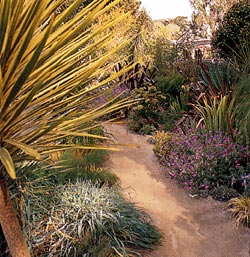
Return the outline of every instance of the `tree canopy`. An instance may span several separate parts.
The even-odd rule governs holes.
[[[214,34],[212,40],[212,45],[214,49],[216,49],[221,57],[230,57],[240,54],[240,51],[248,46],[249,46],[250,26],[250,0],[243,0],[233,5],[224,16],[223,20]]]
[[[211,35],[215,30],[222,19],[225,12],[231,7],[233,3],[237,2],[237,0],[190,0],[190,3],[194,10],[192,15],[192,19],[193,27],[197,34],[202,37],[206,37]]]

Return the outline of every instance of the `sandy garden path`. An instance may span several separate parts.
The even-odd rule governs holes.
[[[168,178],[163,174],[162,169],[157,162],[152,150],[153,146],[146,142],[146,137],[129,132],[124,124],[117,124],[113,125],[107,125],[107,130],[114,135],[116,143],[126,144],[137,144],[138,148],[122,147],[120,152],[111,153],[112,171],[121,179],[121,185],[125,190],[125,195],[135,202],[147,212],[151,217],[154,223],[164,233],[164,241],[156,250],[145,255],[144,257],[250,257],[250,233],[248,229],[243,227],[236,228],[234,223],[226,209],[225,203],[217,202],[210,198],[206,199],[202,199],[192,198],[172,180]]]

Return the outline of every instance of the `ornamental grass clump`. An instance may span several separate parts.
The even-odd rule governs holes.
[[[242,197],[230,199],[228,206],[229,210],[235,218],[236,220],[236,224],[238,225],[243,224],[249,227],[250,227],[250,197],[242,196]]]
[[[54,187],[53,192],[53,196],[47,202],[44,198],[45,195],[32,192],[32,188],[26,189],[31,197],[26,197],[25,222],[25,228],[34,256],[99,256],[139,256],[142,249],[153,249],[155,244],[159,243],[161,235],[151,223],[149,217],[135,206],[133,203],[125,201],[116,190],[98,183],[84,182],[78,181],[75,183],[70,183]]]
[[[185,135],[180,130],[173,134],[171,140],[165,143],[160,150],[164,149],[166,151],[164,162],[167,167],[169,175],[175,178],[188,189],[196,193],[203,194],[206,192],[206,194],[212,193],[214,189],[223,186],[234,189],[241,194],[246,190],[248,182],[248,177],[250,173],[250,154],[245,147],[233,142],[227,134],[222,132],[206,132],[205,130],[201,130],[197,133],[189,129]]]

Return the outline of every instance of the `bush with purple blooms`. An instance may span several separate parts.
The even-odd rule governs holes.
[[[167,141],[161,148],[161,156],[164,149],[164,164],[167,168],[168,174],[178,180],[187,189],[193,193],[197,193],[200,195],[204,195],[212,194],[216,188],[223,186],[234,189],[237,192],[241,194],[250,186],[250,154],[245,147],[233,142],[231,138],[224,132],[213,132],[209,133],[203,129],[198,132],[190,130],[185,134],[180,130],[172,134],[171,140]],[[159,154],[155,148],[156,155]]]

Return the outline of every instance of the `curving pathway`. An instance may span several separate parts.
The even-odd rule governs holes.
[[[161,246],[156,250],[147,254],[142,257],[250,257],[250,233],[248,229],[243,227],[237,228],[227,212],[225,203],[217,202],[210,198],[204,199],[196,199],[192,198],[172,180],[163,175],[162,170],[155,157],[152,150],[153,146],[146,142],[146,138],[128,131],[125,124],[114,124],[105,126],[108,132],[112,134],[116,143],[125,144],[134,144],[139,147],[120,147],[122,151],[111,153],[112,172],[116,174],[121,180],[121,185],[125,193],[125,197],[129,198],[150,215],[154,223],[164,233],[164,240]]]

